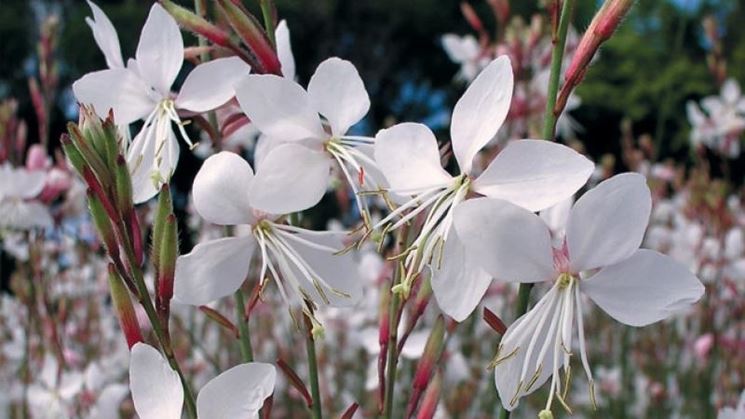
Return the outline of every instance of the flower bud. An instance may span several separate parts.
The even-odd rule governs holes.
[[[168,314],[170,301],[173,296],[173,290],[175,274],[176,260],[178,256],[178,229],[176,219],[174,215],[170,214],[166,219],[163,229],[163,236],[161,242],[160,251],[158,283],[157,292],[157,308],[159,313],[166,318]]]
[[[435,374],[432,380],[427,387],[421,406],[417,415],[417,419],[432,419],[436,412],[442,387],[442,379],[441,374],[438,370]]]
[[[406,417],[410,417],[417,405],[422,392],[425,390],[432,375],[434,367],[441,357],[444,348],[445,324],[444,318],[441,314],[437,319],[426,342],[424,352],[420,360],[415,373],[412,385],[413,388],[407,411]]]
[[[313,400],[307,388],[303,382],[297,374],[282,358],[277,359],[276,365],[285,375],[288,380],[288,383],[297,390],[304,399],[306,404],[309,408],[313,406]]]
[[[89,189],[87,193],[88,197],[89,210],[97,230],[105,245],[110,256],[114,259],[119,255],[119,246],[110,220],[100,199]]]
[[[126,288],[123,283],[122,279],[117,272],[113,264],[109,264],[109,284],[112,300],[119,319],[120,325],[124,334],[130,349],[137,343],[144,341],[142,335],[138,320],[130,297]]]
[[[216,310],[204,305],[203,306],[199,306],[199,310],[203,312],[208,318],[227,330],[236,338],[240,337],[239,336],[239,331],[237,327],[228,319]]]
[[[167,183],[162,185],[158,199],[158,203],[155,216],[153,222],[151,250],[151,259],[155,267],[156,278],[159,276],[160,266],[160,254],[166,223],[166,219],[173,213],[172,200],[169,186]]]
[[[242,7],[230,0],[217,0],[217,4],[218,8],[234,30],[257,59],[259,65],[255,70],[260,73],[267,73],[281,75],[281,66],[276,52],[266,34],[257,20]]]

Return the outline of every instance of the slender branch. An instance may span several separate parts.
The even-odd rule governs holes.
[[[568,29],[575,0],[564,0],[562,7],[557,36],[554,42],[550,72],[549,86],[544,120],[543,135],[543,139],[548,140],[553,140],[555,133],[556,122],[560,113],[555,113],[554,110],[556,103],[559,84]]]
[[[241,288],[239,288],[234,295],[236,303],[236,313],[239,332],[239,339],[241,354],[243,358],[244,362],[253,362],[254,359],[252,346],[250,338],[248,319],[245,314],[245,297]]]
[[[315,344],[315,340],[312,331],[312,326],[310,318],[304,314],[304,317],[307,329],[306,334],[306,342],[310,381],[312,402],[311,410],[312,410],[312,419],[322,419],[322,410],[320,392],[317,360]]]

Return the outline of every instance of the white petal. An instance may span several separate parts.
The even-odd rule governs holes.
[[[631,256],[640,246],[648,223],[651,211],[651,195],[644,176],[634,173],[626,173],[611,177],[584,194],[576,203],[570,213],[566,229],[566,236],[571,268],[576,272],[611,265]]]
[[[441,39],[443,48],[449,57],[453,62],[460,63],[467,61],[476,59],[480,51],[480,47],[476,38],[471,35],[460,36],[453,34],[444,34]]]
[[[359,275],[357,266],[351,253],[339,255],[304,244],[290,241],[291,245],[321,279],[334,289],[347,295],[340,295],[324,288],[324,293],[329,305],[336,307],[347,307],[355,305],[362,298],[363,282]],[[297,235],[301,238],[324,247],[341,250],[347,247],[343,240],[348,237],[346,232],[318,232],[305,230]],[[319,305],[327,305],[311,282],[301,279],[307,294]],[[295,276],[301,278],[300,272],[295,271]]]
[[[671,258],[651,250],[641,249],[628,258],[619,263],[604,268],[590,278],[580,281],[581,289],[597,304],[613,318],[625,324],[640,327],[664,319],[698,301],[704,293],[704,286],[688,269]]]
[[[191,253],[181,256],[177,259],[174,286],[174,298],[182,303],[193,305],[203,305],[231,294],[237,290],[246,278],[255,246],[253,236],[223,238],[202,243],[194,247]]]
[[[252,212],[249,200],[249,193],[254,175],[250,165],[241,157],[235,153],[223,151],[206,159],[194,180],[192,192],[194,205],[198,214],[210,222],[223,225],[251,224],[253,220]]]
[[[322,127],[317,111],[313,109],[306,91],[292,80],[273,75],[248,75],[236,87],[236,96],[242,109],[256,127],[263,133],[274,139],[282,141],[296,141],[308,138],[324,138],[326,135]]]
[[[86,17],[86,22],[91,29],[97,45],[104,55],[109,68],[124,68],[118,35],[113,25],[104,12],[94,3],[89,0],[88,4],[93,14],[93,19]]]
[[[272,365],[263,363],[248,363],[238,365],[227,370],[208,382],[200,391],[197,398],[197,414],[199,418],[216,419],[258,418],[258,412],[266,398],[270,396],[274,390],[276,375],[275,369]]]
[[[130,389],[136,412],[141,419],[181,419],[183,399],[183,389],[178,374],[172,370],[166,361],[156,349],[144,343],[137,343],[132,347],[129,370]]]
[[[541,140],[520,140],[511,142],[503,151],[498,154],[487,168],[474,182],[474,191],[490,197],[504,199],[532,211],[537,211],[550,207],[571,196],[584,185],[595,168],[590,160],[568,147],[553,142]]]
[[[23,199],[30,199],[39,195],[42,191],[46,182],[46,171],[29,170],[22,168],[13,169],[9,167],[1,174],[4,178],[2,181],[3,185],[0,189],[0,194],[11,197]]]
[[[351,62],[334,57],[326,60],[318,66],[308,85],[308,93],[311,103],[319,113],[326,117],[331,127],[332,133],[336,136],[343,136],[351,126],[361,120],[369,110],[370,101],[363,82],[357,70]]]
[[[286,214],[307,209],[317,204],[321,199],[326,191],[329,179],[330,161],[326,154],[298,144],[288,143],[277,147],[268,153],[261,163],[261,170],[257,172],[250,190],[251,203],[254,208],[273,214]]]
[[[104,388],[98,397],[94,406],[89,416],[92,419],[119,419],[119,408],[122,402],[129,392],[129,389],[124,384],[110,384]]]
[[[277,52],[281,67],[282,75],[286,78],[293,80],[295,79],[295,61],[291,46],[290,31],[286,21],[281,19],[275,31],[275,36]]]
[[[530,394],[539,389],[553,373],[553,342],[549,342],[549,347],[540,363],[542,371],[527,392],[524,387],[518,392],[523,366],[532,337],[534,332],[539,333],[527,364],[526,377],[521,384],[525,385],[532,380],[536,370],[535,368],[543,345],[546,339],[551,339],[556,335],[548,336],[553,313],[549,313],[541,328],[537,329],[540,322],[541,314],[548,308],[547,304],[551,301],[547,295],[535,307],[519,318],[508,328],[500,343],[500,357],[505,357],[515,351],[515,355],[499,364],[494,369],[495,382],[503,407],[510,412],[518,406],[520,398]],[[529,328],[519,333],[515,333],[527,318],[530,322],[522,326]],[[509,403],[515,398],[514,404]]]
[[[741,96],[741,92],[740,87],[738,83],[735,79],[731,78],[725,81],[722,86],[721,91],[721,95],[725,102],[730,105],[736,105]]]
[[[509,110],[513,91],[513,72],[510,60],[507,56],[501,56],[493,61],[477,76],[457,103],[453,111],[451,126],[451,135],[453,151],[462,173],[470,173],[473,158],[480,149],[495,136],[505,119]]]
[[[536,215],[522,208],[505,201],[488,198],[469,199],[455,208],[454,223],[456,231],[475,261],[496,279],[506,281],[528,283],[544,281],[553,279],[554,273],[550,233],[544,222]]]
[[[438,305],[444,313],[459,322],[463,321],[472,313],[483,297],[491,281],[491,276],[476,263],[471,253],[467,252],[456,231],[452,227],[444,246],[441,269],[432,266],[432,289]]]
[[[152,179],[153,172],[157,170],[155,166],[155,160],[156,142],[153,129],[142,129],[134,138],[128,152],[127,160],[132,182],[134,203],[138,204],[148,200],[157,194],[158,190]]]
[[[101,117],[106,117],[110,109],[113,110],[115,121],[118,125],[125,125],[147,116],[156,106],[155,101],[151,99],[148,86],[134,73],[125,68],[105,70],[89,73],[74,82],[72,87],[76,100],[82,104],[92,105],[96,113]]]
[[[572,196],[568,198],[563,200],[557,204],[541,211],[539,215],[547,225],[552,233],[554,239],[565,237],[565,228],[574,200]]]
[[[224,104],[235,96],[235,85],[244,77],[249,74],[251,67],[238,57],[229,57],[227,58],[219,58],[199,65],[192,70],[186,78],[176,101],[176,106],[181,109],[185,109],[195,112],[205,112],[216,108]]]
[[[48,208],[42,204],[37,202],[32,202],[14,201],[0,201],[0,227],[4,227],[21,230],[27,230],[36,227],[42,228],[51,226],[53,222]]]
[[[142,30],[136,52],[136,60],[141,77],[164,96],[169,94],[171,86],[175,80],[182,66],[184,54],[184,49],[182,36],[176,21],[156,2],[152,7]]]
[[[378,132],[375,139],[375,160],[394,192],[414,192],[439,186],[445,186],[452,182],[452,177],[441,167],[437,141],[430,129],[424,125],[415,123],[402,123]]]

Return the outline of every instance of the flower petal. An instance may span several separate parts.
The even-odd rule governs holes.
[[[255,247],[253,236],[223,238],[202,243],[194,247],[191,253],[181,256],[177,259],[174,288],[174,298],[182,303],[193,305],[203,305],[233,293],[238,289],[245,279],[248,273],[252,255]]]
[[[513,72],[510,60],[507,56],[500,56],[483,69],[456,104],[453,112],[451,126],[451,135],[453,151],[462,173],[470,173],[473,158],[483,146],[494,137],[504,121],[509,110],[513,91]]]
[[[291,46],[290,31],[286,21],[281,19],[275,30],[275,36],[277,53],[281,66],[282,75],[290,80],[294,80],[296,75],[295,73],[296,69],[294,57]]]
[[[242,109],[256,127],[270,138],[282,141],[296,141],[309,138],[324,138],[326,135],[322,127],[317,111],[313,109],[310,100],[306,91],[294,81],[274,75],[248,75],[236,87],[236,96]]]
[[[104,12],[94,3],[88,0],[88,4],[93,14],[93,18],[86,17],[86,22],[91,29],[96,43],[104,55],[108,68],[123,68],[124,66],[118,35],[113,25]]]
[[[156,349],[144,343],[137,343],[132,347],[129,370],[130,389],[136,412],[141,419],[180,419],[181,417],[184,394],[178,374],[172,370],[166,361]]]
[[[740,87],[737,81],[732,78],[728,78],[723,84],[721,90],[721,95],[723,100],[729,105],[736,105],[741,96],[741,92]]]
[[[551,320],[556,313],[549,313],[542,325],[540,320],[545,312],[553,308],[555,300],[555,294],[547,294],[536,306],[519,318],[508,328],[500,342],[499,357],[505,359],[494,368],[495,383],[503,406],[506,410],[511,411],[517,407],[521,398],[532,393],[540,388],[553,373],[553,350],[560,350],[554,347],[553,342],[549,342],[549,349],[545,353],[542,359],[538,363],[542,346],[547,339],[553,339],[555,334],[549,336]],[[526,360],[528,348],[535,332],[537,337],[527,362],[525,378],[521,380],[523,366]],[[535,378],[536,365],[540,365],[540,373]],[[530,388],[525,389],[530,382]],[[511,357],[505,358],[514,353]]]
[[[698,301],[704,293],[704,285],[688,269],[671,258],[651,250],[639,249],[630,257],[618,263],[604,268],[594,275],[580,282],[581,289],[599,306],[613,318],[625,324],[640,327],[664,319]]]
[[[454,228],[452,227],[444,246],[441,268],[432,267],[432,277],[431,281],[432,289],[438,305],[444,313],[459,322],[463,321],[472,313],[483,297],[492,280],[491,276],[480,267],[473,259],[473,255],[467,251]]]
[[[184,49],[182,36],[176,21],[156,2],[151,8],[147,19],[142,29],[135,56],[140,75],[145,80],[163,96],[167,96],[170,92],[170,88],[177,76],[182,66],[184,55]]]
[[[455,228],[472,259],[496,279],[504,281],[530,283],[551,280],[554,275],[553,260],[550,233],[544,222],[536,215],[522,208],[505,201],[488,198],[469,199],[455,208],[454,219]]]
[[[374,150],[375,160],[391,186],[392,191],[400,193],[411,193],[435,187],[449,185],[452,181],[452,176],[441,167],[437,141],[430,129],[424,125],[415,123],[402,123],[378,132],[375,139]]]
[[[206,159],[194,180],[192,192],[195,209],[200,216],[212,223],[223,225],[229,225],[250,224],[254,221],[249,200],[249,191],[254,178],[254,174],[249,164],[241,157],[235,153],[223,151]]]
[[[257,172],[250,190],[251,203],[254,208],[273,214],[286,214],[310,208],[319,202],[327,189],[330,167],[329,159],[325,153],[319,152],[298,144],[288,143],[277,147],[269,152],[261,163],[261,170]]]
[[[505,149],[497,155],[488,167],[474,182],[473,187],[476,192],[494,198],[504,199],[534,212],[550,207],[571,196],[584,185],[594,169],[593,162],[570,148],[560,144],[542,140],[520,140],[509,143]]]
[[[474,36],[470,35],[461,36],[454,34],[444,34],[441,38],[443,48],[452,62],[461,63],[471,60],[475,60],[478,56],[480,52],[480,47],[478,42]]]
[[[126,125],[146,116],[155,109],[156,103],[149,95],[149,87],[135,73],[123,68],[105,70],[89,73],[74,82],[72,88],[76,99],[79,103],[92,105],[96,113],[101,117],[107,117],[109,110],[113,111],[115,122],[119,125]]]
[[[276,377],[276,371],[272,365],[263,363],[246,363],[230,368],[208,382],[200,391],[197,398],[197,414],[199,418],[220,419],[249,418],[258,417],[258,412],[267,397],[273,394]]]
[[[317,68],[308,85],[308,93],[311,103],[319,113],[326,117],[330,125],[333,136],[343,136],[351,126],[361,120],[369,110],[370,102],[368,94],[357,70],[351,62],[334,57],[322,62]]]
[[[351,253],[337,254],[310,245],[292,241],[291,239],[287,242],[321,279],[334,289],[346,295],[340,295],[331,291],[324,287],[325,299],[319,294],[315,286],[304,278],[299,271],[293,268],[293,274],[298,278],[306,292],[317,304],[338,307],[347,307],[355,305],[362,297],[363,290],[362,286],[363,282],[358,273],[358,268]],[[343,240],[348,237],[346,232],[316,231],[305,230],[294,234],[302,239],[320,246],[340,250],[344,249],[346,245]]]
[[[583,195],[576,203],[570,213],[566,229],[566,235],[571,269],[576,272],[610,265],[618,262],[630,256],[639,248],[646,230],[651,211],[651,195],[644,176],[634,173],[623,173],[604,181]]]
[[[225,58],[219,58],[199,65],[192,70],[186,78],[176,101],[176,106],[181,109],[185,109],[195,112],[206,112],[224,104],[235,96],[235,85],[244,77],[249,74],[251,67],[238,57],[229,57]]]

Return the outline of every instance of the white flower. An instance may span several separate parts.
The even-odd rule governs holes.
[[[553,376],[546,409],[550,410],[554,396],[564,404],[560,367],[568,376],[570,357],[577,352],[572,351],[572,338],[575,320],[579,337],[579,355],[592,389],[593,381],[588,361],[583,326],[583,292],[613,318],[625,324],[639,327],[661,320],[697,301],[705,291],[703,285],[690,271],[670,258],[654,251],[640,249],[651,211],[651,197],[644,176],[630,173],[612,177],[583,195],[572,208],[567,222],[565,239],[559,249],[552,248],[551,235],[547,226],[538,216],[506,201],[483,199],[472,200],[460,206],[455,215],[455,228],[476,261],[497,280],[526,283],[552,282],[551,288],[530,311],[518,319],[509,327],[500,344],[495,364],[495,381],[504,408],[513,410],[521,397],[531,393]]]
[[[202,419],[256,419],[265,399],[271,395],[274,390],[276,374],[275,368],[269,364],[255,362],[240,364],[225,371],[204,385],[198,395],[196,400],[197,416]],[[129,373],[131,393],[136,412],[141,419],[181,419],[184,395],[180,378],[156,349],[144,343],[137,343],[132,348]]]
[[[456,75],[456,79],[468,82],[472,81],[489,62],[489,57],[482,53],[482,49],[477,39],[471,35],[460,36],[455,34],[446,34],[441,37],[442,46],[451,61],[462,66]]]
[[[745,418],[745,391],[743,391],[738,402],[737,406],[733,408],[731,407],[726,407],[720,410],[718,414],[717,419],[741,419]]]
[[[43,366],[40,372],[38,381],[30,385],[28,389],[28,402],[34,418],[41,419],[45,418],[54,419],[67,418],[71,417],[73,401],[83,387],[83,376],[80,372],[68,371],[59,372],[59,365],[52,355],[46,354]]]
[[[690,138],[693,145],[703,144],[710,148],[720,152],[731,158],[736,158],[740,152],[740,135],[745,129],[745,98],[741,94],[740,87],[734,79],[728,79],[722,86],[720,96],[713,96],[705,97],[701,102],[701,109],[696,103],[691,101],[687,103],[687,115],[692,127]]]
[[[47,207],[39,202],[31,201],[42,192],[46,179],[46,171],[30,171],[23,168],[14,168],[7,164],[2,164],[0,168],[0,228],[6,228],[24,230],[39,227],[46,227],[52,225],[52,219]]]
[[[314,303],[338,306],[353,305],[361,296],[362,282],[357,280],[356,267],[350,255],[334,255],[345,247],[342,241],[346,232],[315,232],[277,222],[279,217],[255,209],[254,200],[257,195],[268,191],[261,179],[254,175],[248,163],[236,154],[229,152],[221,152],[207,159],[195,179],[193,187],[193,200],[196,211],[207,221],[222,225],[244,225],[250,228],[251,234],[247,236],[224,238],[198,244],[191,253],[177,258],[174,291],[176,300],[186,304],[201,305],[234,293],[247,277],[254,252],[258,249],[261,260],[260,279],[262,283],[271,275],[287,305],[301,304],[311,318],[308,305]]]
[[[433,269],[432,287],[439,305],[448,315],[459,321],[467,317],[479,302],[490,282],[489,275],[472,262],[470,254],[465,252],[459,237],[451,231],[453,212],[471,191],[492,198],[506,199],[534,212],[549,207],[572,195],[586,182],[594,167],[588,159],[566,146],[543,140],[523,140],[510,142],[494,159],[484,171],[476,177],[472,165],[474,157],[497,133],[509,110],[513,87],[513,75],[510,60],[505,55],[491,62],[469,87],[454,108],[450,132],[453,152],[460,170],[460,175],[452,176],[441,167],[436,138],[426,125],[411,123],[399,124],[379,132],[375,141],[375,159],[395,194],[413,197],[377,224],[383,225],[406,211],[411,210],[387,230],[394,230],[429,208],[419,234],[405,253],[406,277],[401,288],[406,293],[415,277],[428,266]]]
[[[275,30],[275,38],[278,58],[280,62],[282,75],[289,80],[294,80],[296,76],[295,61],[291,46],[290,31],[286,21],[282,19],[278,24]]]
[[[157,2],[152,7],[141,33],[135,60],[129,60],[127,68],[117,67],[87,74],[73,84],[73,92],[80,103],[92,105],[99,116],[106,116],[112,109],[116,123],[125,126],[142,118],[145,122],[141,131],[135,137],[127,152],[127,161],[132,177],[135,203],[144,202],[156,194],[160,186],[169,180],[176,166],[180,149],[171,123],[176,123],[183,140],[193,147],[178,113],[179,109],[200,113],[214,109],[224,104],[234,96],[234,86],[240,78],[249,73],[250,67],[237,57],[221,58],[199,65],[191,71],[183,83],[180,93],[174,99],[170,90],[181,68],[184,58],[184,48],[182,36],[176,22]],[[101,33],[100,27],[109,27],[100,21],[94,8],[95,21],[94,34]],[[105,31],[108,37],[106,45],[112,44],[110,31]],[[104,50],[108,61],[110,55]]]
[[[366,202],[359,194],[360,190],[379,190],[379,180],[375,176],[375,164],[371,158],[371,138],[346,135],[349,128],[362,119],[369,109],[370,101],[363,82],[353,64],[338,58],[329,58],[319,65],[309,83],[307,91],[289,78],[272,75],[248,75],[236,88],[236,96],[243,110],[255,126],[266,136],[265,141],[272,143],[267,151],[263,150],[256,176],[266,189],[253,198],[253,206],[264,211],[280,214],[312,207],[320,201],[328,186],[332,164],[336,163],[355,193],[357,205],[364,218],[367,214]]]

